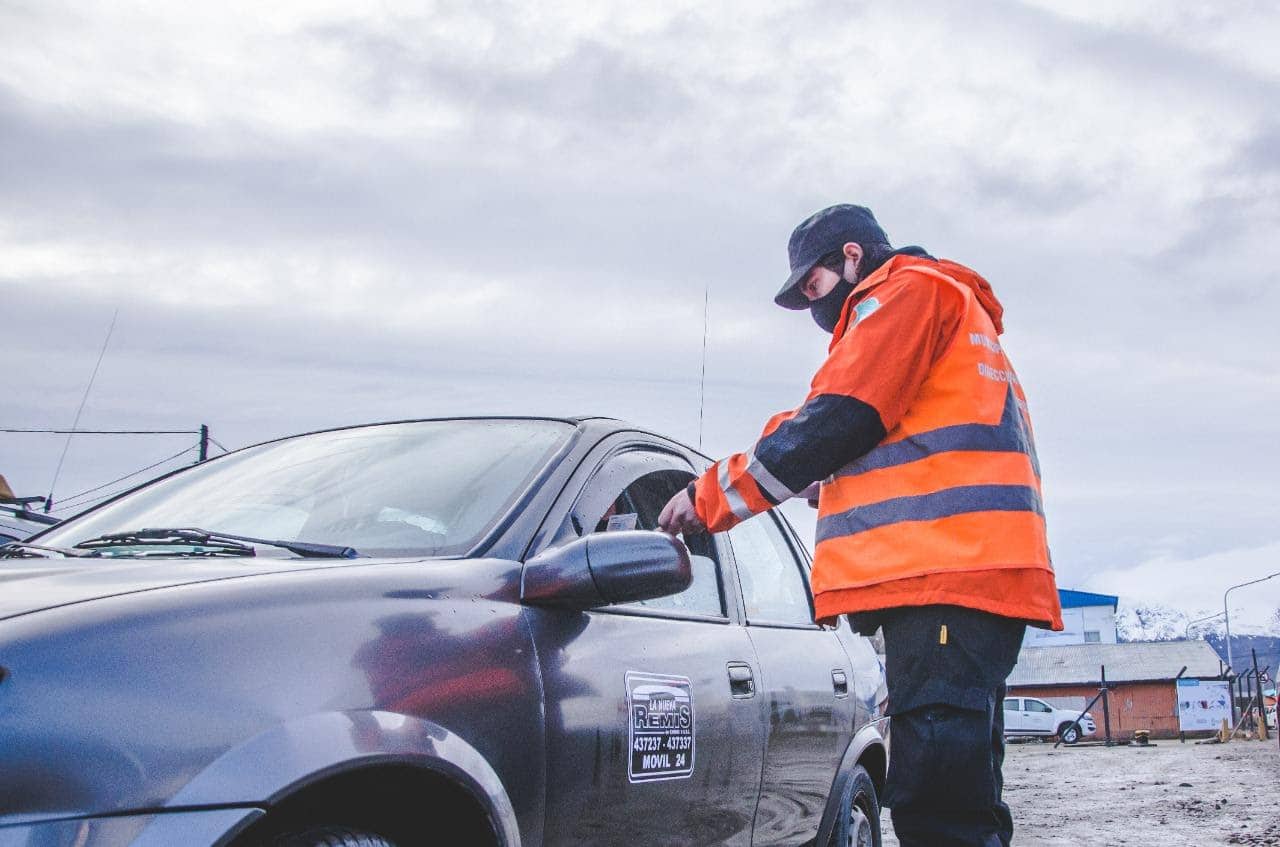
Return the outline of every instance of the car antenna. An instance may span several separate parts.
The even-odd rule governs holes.
[[[80,419],[116,325],[119,309],[115,308],[114,312],[98,357],[76,413],[54,473],[44,505],[44,512],[48,513],[52,509],[54,491],[69,449],[70,444]]]
[[[704,312],[700,383],[699,402],[698,450],[702,450],[705,394],[705,383],[707,348],[709,291],[709,280],[704,287]]]

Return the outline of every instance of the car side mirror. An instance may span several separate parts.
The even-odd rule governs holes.
[[[652,531],[616,531],[591,534],[560,547],[545,551],[527,561],[524,566],[521,593],[522,603],[582,610],[613,604],[638,601],[676,594],[688,588],[693,580],[688,550],[680,540],[664,533]]]

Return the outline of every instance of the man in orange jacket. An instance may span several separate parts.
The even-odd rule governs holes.
[[[790,275],[774,301],[787,309],[809,309],[815,322],[832,336],[828,358],[818,371],[802,406],[771,418],[752,450],[722,459],[665,506],[659,525],[668,532],[722,531],[820,483],[812,583],[817,620],[848,614],[860,633],[884,632],[892,748],[884,805],[891,807],[895,831],[903,847],[1010,844],[1013,821],[1002,799],[1003,697],[1027,624],[1061,630],[1061,613],[1046,541],[1039,475],[1025,395],[1000,342],[1003,310],[986,280],[967,267],[931,256],[919,247],[894,248],[868,208],[840,204],[819,211],[796,227],[789,242]]]

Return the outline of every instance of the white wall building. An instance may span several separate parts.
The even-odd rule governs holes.
[[[1059,589],[1064,626],[1064,630],[1060,632],[1028,627],[1023,642],[1023,647],[1044,647],[1074,645],[1092,643],[1117,644],[1117,635],[1115,617],[1119,597],[1079,591]]]

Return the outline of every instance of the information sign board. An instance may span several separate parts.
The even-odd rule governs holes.
[[[1232,717],[1230,701],[1230,689],[1227,681],[1213,680],[1177,679],[1176,684],[1178,707],[1179,727],[1181,731],[1215,731],[1220,729],[1223,720],[1230,722]]]

